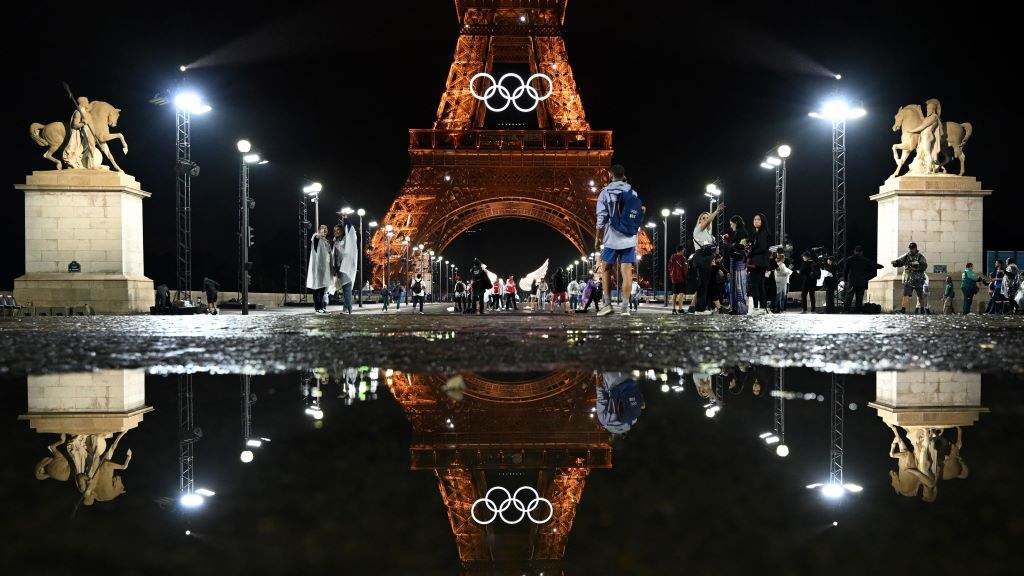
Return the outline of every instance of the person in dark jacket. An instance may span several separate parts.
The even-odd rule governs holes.
[[[808,310],[807,306],[808,296],[810,297],[810,310],[813,314],[816,310],[815,292],[817,288],[817,281],[821,275],[820,266],[809,251],[803,253],[800,269],[800,275],[802,282],[802,292],[801,296],[802,306],[802,313],[806,313]]]
[[[751,222],[752,228],[749,232],[749,274],[750,290],[755,307],[766,311],[770,309],[768,296],[765,284],[767,271],[769,266],[769,233],[766,226],[766,217],[761,213],[755,213]]]
[[[848,290],[852,291],[853,297],[845,301],[844,310],[849,313],[852,304],[853,311],[862,313],[864,293],[868,287],[869,280],[876,276],[876,271],[883,268],[883,266],[865,257],[861,246],[856,246],[851,257],[847,260],[843,274],[843,279]]]
[[[558,267],[552,277],[552,281],[550,285],[550,310],[554,312],[557,304],[567,313],[571,311],[568,307],[568,298],[567,294],[568,288],[568,282],[564,270],[560,267]]]
[[[219,283],[208,277],[204,277],[203,282],[203,286],[207,301],[208,314],[216,315],[219,313],[217,306]]]
[[[472,284],[470,290],[471,305],[467,308],[470,314],[475,313],[482,315],[484,314],[484,296],[491,284],[484,268],[479,259],[474,259],[470,274]]]
[[[684,312],[683,305],[683,297],[685,290],[689,271],[685,251],[685,245],[679,244],[675,253],[669,258],[668,267],[668,271],[671,283],[672,293],[672,314],[680,314]]]
[[[837,272],[833,256],[828,256],[821,270],[827,271],[829,275],[824,278],[823,283],[826,294],[826,313],[836,313],[836,295],[839,279],[838,281]]]
[[[744,315],[748,314],[747,305],[747,283],[748,279],[747,266],[747,249],[749,245],[749,238],[745,223],[742,217],[734,214],[729,220],[730,229],[723,237],[723,245],[729,260],[728,266],[731,284],[730,297],[730,314],[737,315]]]

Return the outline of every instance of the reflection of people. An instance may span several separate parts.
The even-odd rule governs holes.
[[[636,423],[645,405],[639,385],[629,372],[603,372],[597,388],[596,410],[598,422],[607,430],[614,435],[622,435],[629,431]]]

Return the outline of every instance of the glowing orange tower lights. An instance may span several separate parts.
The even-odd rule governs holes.
[[[612,131],[593,131],[588,123],[568,59],[561,31],[568,0],[455,0],[460,32],[448,77],[432,129],[410,129],[410,172],[400,194],[393,202],[373,238],[370,250],[374,282],[382,282],[385,262],[390,258],[392,277],[419,272],[430,279],[426,249],[440,253],[460,234],[488,220],[518,218],[544,223],[561,234],[584,255],[593,247],[596,194],[607,180],[605,169],[612,163]],[[640,241],[640,253],[648,252],[651,243],[643,236]],[[390,224],[390,237],[382,231]]]

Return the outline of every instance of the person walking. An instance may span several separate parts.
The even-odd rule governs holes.
[[[730,260],[729,269],[731,273],[730,314],[735,315],[746,315],[748,311],[747,301],[748,263],[748,254],[749,238],[745,223],[741,216],[735,215],[729,219],[730,232],[723,236],[723,242]]]
[[[212,315],[217,315],[219,312],[217,306],[219,283],[208,277],[203,277],[203,287],[207,300],[207,312]]]
[[[331,248],[328,238],[328,227],[325,223],[319,227],[317,232],[312,236],[310,254],[307,270],[306,288],[313,290],[315,314],[327,314],[327,304],[325,298],[325,292],[331,281]]]
[[[687,261],[685,254],[685,245],[679,244],[674,254],[669,258],[668,267],[668,272],[671,283],[672,295],[672,314],[680,314],[684,312],[683,305],[683,297],[688,278],[689,271]]]
[[[638,195],[626,181],[625,170],[621,164],[614,164],[609,171],[611,181],[599,194],[596,204],[596,221],[595,248],[601,247],[601,272],[605,305],[596,312],[600,316],[612,314],[611,289],[614,278],[614,266],[618,263],[623,283],[618,287],[620,297],[628,287],[632,287],[633,266],[636,262],[637,235],[643,220],[645,210]],[[630,315],[628,301],[623,303],[622,314]]]
[[[388,287],[384,286],[380,291],[381,300],[382,306],[382,311],[389,311],[389,304],[392,296],[391,291]]]
[[[568,313],[573,311],[568,307],[568,300],[567,296],[568,286],[566,279],[565,271],[560,267],[555,270],[555,272],[552,277],[550,303],[550,310],[554,313],[556,305]]]
[[[423,314],[423,308],[425,296],[425,287],[422,279],[422,275],[417,273],[410,287],[409,291],[412,295],[413,299],[412,304],[412,309],[414,313],[418,303],[419,309],[419,313]]]
[[[517,295],[517,287],[513,276],[509,276],[505,285],[505,295],[506,299],[505,310],[514,309],[518,312]]]
[[[970,314],[973,303],[974,296],[978,293],[979,289],[978,284],[985,282],[983,278],[975,272],[973,263],[968,262],[963,271],[961,279],[961,292],[963,296],[963,303],[962,314]]]
[[[810,301],[810,312],[814,313],[816,310],[816,298],[817,282],[821,275],[821,271],[817,262],[810,251],[805,251],[802,255],[802,262],[799,271],[802,284],[801,293],[802,313],[807,313],[808,309],[807,304],[809,295]]]
[[[638,311],[638,307],[639,305],[641,288],[639,283],[637,279],[634,274],[630,291],[629,304],[632,311]]]
[[[501,306],[503,298],[503,283],[496,277],[491,287],[491,305],[493,310],[497,311],[503,306]]]
[[[542,278],[538,286],[538,298],[539,296],[538,307],[539,309],[543,309],[546,305],[548,301],[550,292],[550,287],[548,283],[546,278]]]
[[[890,263],[895,268],[904,268],[903,277],[903,297],[901,303],[900,313],[905,313],[910,297],[916,293],[919,303],[918,312],[922,314],[927,307],[927,300],[924,293],[924,285],[926,280],[927,262],[926,258],[918,249],[916,242],[911,242],[908,246],[908,252]]]
[[[876,276],[878,270],[883,268],[883,266],[864,256],[862,246],[854,246],[853,255],[847,259],[842,278],[848,291],[852,291],[852,298],[848,298],[844,303],[844,311],[848,312],[852,311],[859,313],[863,311],[863,299],[870,280]]]
[[[835,267],[834,259],[831,255],[826,258],[826,262],[822,268],[822,271],[825,276],[823,283],[826,295],[826,313],[836,313],[836,295],[838,288],[839,279]]]
[[[775,255],[774,277],[776,290],[775,295],[775,306],[779,313],[784,313],[787,306],[789,280],[793,272],[786,264],[784,251],[780,249]]]
[[[581,291],[580,283],[574,278],[568,283],[567,290],[569,301],[569,306],[572,311],[574,311],[579,307],[579,303]]]
[[[760,310],[764,313],[770,311],[769,298],[766,288],[766,277],[769,266],[769,243],[770,233],[767,228],[765,216],[761,213],[755,213],[751,219],[752,228],[749,235],[749,253],[748,257],[750,289],[755,308]]]
[[[396,312],[400,311],[400,308],[403,301],[403,297],[407,295],[404,286],[400,283],[395,283],[392,287],[393,299],[396,308]]]
[[[944,285],[943,302],[943,314],[949,315],[954,314],[955,293],[952,276],[947,275]]]

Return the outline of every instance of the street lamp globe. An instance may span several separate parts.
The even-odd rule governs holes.
[[[356,213],[359,217],[361,217],[365,216],[366,212],[364,209],[361,208],[357,210]]]
[[[791,146],[783,144],[778,147],[777,153],[780,158],[788,158],[791,154]]]
[[[243,154],[246,154],[250,152],[252,148],[251,142],[247,140],[243,139],[237,142],[236,146],[239,152]]]
[[[664,207],[661,211],[661,215],[664,217],[668,217],[669,216],[671,212],[669,209],[665,208]]]
[[[243,450],[240,455],[240,459],[242,463],[251,463],[254,459],[254,454],[252,450]]]

